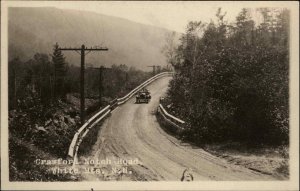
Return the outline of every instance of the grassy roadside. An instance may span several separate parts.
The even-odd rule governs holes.
[[[289,180],[289,150],[287,146],[273,147],[262,145],[254,147],[250,145],[245,144],[236,142],[225,142],[223,143],[212,143],[208,144],[196,145],[202,148],[206,151],[218,157],[226,160],[229,164],[239,165],[254,171],[264,174],[270,175],[279,180]],[[157,112],[157,119],[162,128],[169,134],[177,138],[178,139],[182,139],[180,133],[176,132],[172,126],[164,120],[162,116]],[[169,112],[174,115],[176,115],[171,111]],[[167,107],[164,108],[167,109]]]
[[[202,148],[206,151],[216,156],[224,159],[228,162],[235,165],[239,165],[260,173],[270,175],[280,180],[285,180],[289,179],[289,152],[287,147],[273,147],[263,146],[255,148],[248,147],[242,144],[238,143],[219,143],[217,144],[211,144],[203,145]]]

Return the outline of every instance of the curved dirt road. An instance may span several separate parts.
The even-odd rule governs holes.
[[[115,109],[111,115],[104,123],[99,132],[98,139],[94,146],[89,156],[83,156],[80,160],[87,158],[97,160],[111,160],[111,164],[103,163],[95,166],[101,170],[101,175],[93,174],[85,175],[86,180],[137,180],[146,181],[157,180],[180,181],[183,171],[187,168],[191,169],[195,181],[200,180],[261,180],[272,179],[271,177],[237,166],[228,164],[223,160],[212,155],[199,148],[195,148],[187,144],[182,143],[162,130],[156,118],[155,114],[159,101],[159,97],[163,95],[167,89],[170,77],[166,77],[158,80],[149,85],[148,88],[151,92],[152,98],[149,104],[135,104],[135,98],[130,99],[127,103]],[[121,158],[129,160],[138,160],[139,164],[132,164],[127,166],[123,164],[115,164],[114,162]],[[123,173],[116,175],[114,169],[124,169]]]

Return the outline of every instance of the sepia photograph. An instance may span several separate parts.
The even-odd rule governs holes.
[[[1,1],[1,190],[128,190],[132,189],[151,190],[299,190],[299,6],[299,2],[261,2],[159,1]]]

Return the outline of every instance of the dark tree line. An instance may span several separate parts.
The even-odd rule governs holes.
[[[28,109],[37,104],[41,104],[46,107],[50,104],[55,104],[60,100],[64,102],[67,101],[67,95],[71,94],[79,98],[80,96],[80,67],[68,64],[65,60],[65,57],[59,49],[59,45],[56,43],[53,48],[53,52],[49,57],[47,54],[39,53],[35,54],[32,59],[25,62],[22,62],[18,57],[9,62],[9,109]],[[133,67],[129,67],[123,64],[117,65],[113,64],[110,68],[102,70],[101,85],[100,82],[99,68],[97,69],[87,66],[85,70],[85,98],[99,99],[99,89],[102,97],[102,98],[105,103],[112,99],[126,95],[130,91],[148,78],[153,75],[152,72],[146,72],[138,70]]]
[[[288,144],[289,140],[289,16],[289,10],[263,9],[258,10],[261,14],[263,19],[261,23],[256,23],[251,17],[250,10],[244,8],[237,17],[235,23],[230,24],[225,21],[225,14],[219,9],[216,15],[218,21],[209,23],[195,22],[189,22],[185,34],[181,35],[179,46],[175,49],[171,59],[176,72],[174,78],[171,82],[168,94],[169,98],[173,104],[173,109],[176,114],[188,121],[188,126],[184,136],[188,139],[200,143],[231,141],[245,142],[251,145],[264,144],[276,145]]]
[[[47,54],[38,53],[33,56],[33,58],[25,62],[21,62],[19,58],[16,58],[10,61],[8,69],[9,78],[9,105],[10,109],[24,108],[31,108],[30,104],[35,104],[38,102],[46,106],[47,105],[60,99],[65,99],[67,91],[66,91],[70,85],[70,79],[66,74],[68,69],[68,65],[65,61],[65,59],[59,48],[58,44],[56,43],[53,49],[53,53],[51,56],[51,60]]]
[[[147,79],[152,76],[152,72],[145,72],[138,70],[133,67],[129,67],[123,64],[118,65],[114,64],[109,68],[104,68],[102,72],[102,82],[101,93],[103,97],[110,98],[112,99],[121,97],[125,95],[130,91],[136,87]],[[99,79],[100,77],[99,72],[99,68],[95,69],[96,68],[87,68],[86,71],[87,80],[86,83],[86,93],[87,97],[92,98],[97,98],[99,94]]]

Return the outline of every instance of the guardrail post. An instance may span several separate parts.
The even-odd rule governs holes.
[[[78,151],[80,144],[90,128],[91,128],[97,123],[105,117],[114,109],[119,105],[124,103],[128,100],[138,91],[151,83],[155,80],[163,76],[173,74],[170,72],[163,72],[152,77],[147,80],[134,89],[125,96],[121,98],[117,98],[112,101],[110,105],[107,106],[103,109],[97,113],[84,123],[80,128],[75,134],[70,145],[68,154],[69,156],[74,158],[73,168],[78,161]]]

